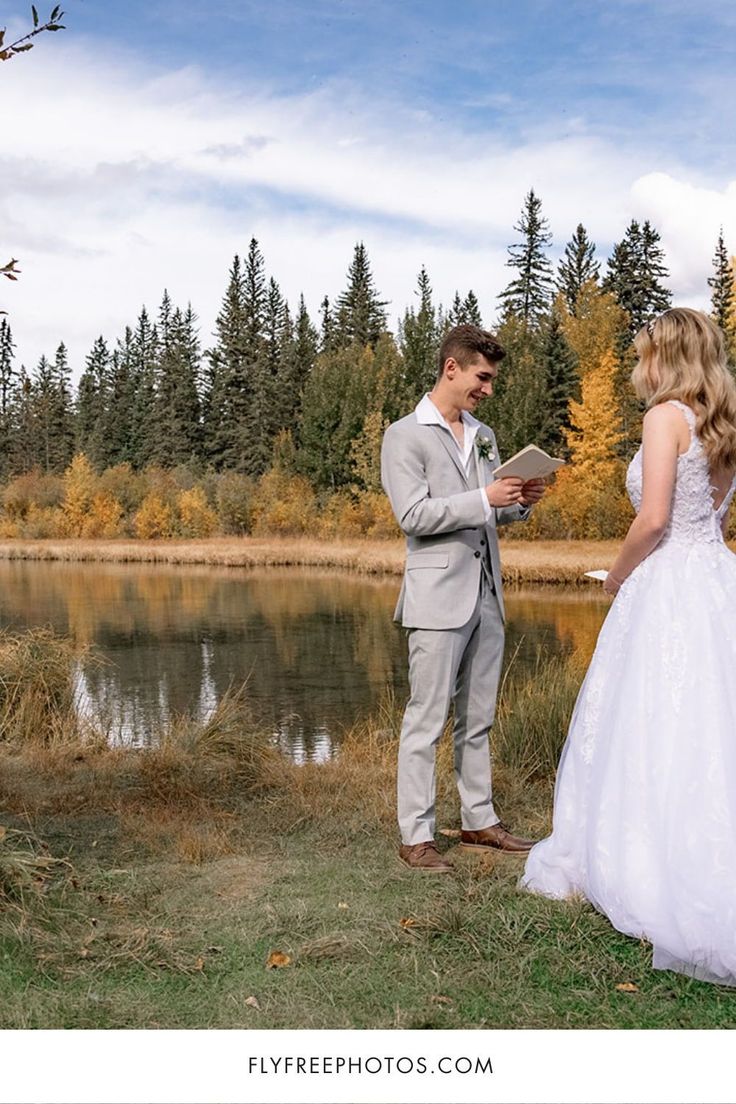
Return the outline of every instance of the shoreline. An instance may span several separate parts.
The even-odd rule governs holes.
[[[327,541],[296,537],[219,538],[180,540],[86,540],[78,539],[8,540],[0,542],[0,560],[17,560],[41,562],[80,562],[157,564],[174,566],[205,565],[242,568],[295,567],[332,569],[370,576],[398,577],[403,573],[405,550],[403,540],[381,541],[362,539]],[[588,585],[583,576],[586,570],[610,567],[621,541],[524,541],[502,540],[500,544],[504,585],[512,587],[531,585],[565,586]]]

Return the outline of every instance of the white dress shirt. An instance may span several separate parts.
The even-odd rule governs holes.
[[[427,392],[415,408],[415,413],[419,423],[427,425],[436,424],[444,427],[449,431],[457,448],[465,470],[469,473],[470,463],[474,461],[473,453],[476,436],[481,423],[465,410],[461,412],[460,417],[464,432],[462,444]],[[492,509],[488,501],[485,487],[481,487],[478,492],[481,496],[486,519],[490,518]]]

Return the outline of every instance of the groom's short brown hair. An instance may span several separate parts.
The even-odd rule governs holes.
[[[445,362],[450,357],[454,358],[463,369],[479,355],[492,363],[501,361],[507,353],[492,333],[472,324],[461,324],[451,329],[445,336],[440,347],[439,354],[437,379],[442,378]]]

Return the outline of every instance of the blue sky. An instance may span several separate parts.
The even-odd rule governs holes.
[[[154,307],[165,285],[200,312],[204,343],[209,340],[229,258],[256,234],[272,271],[292,300],[303,289],[311,308],[340,290],[354,240],[366,240],[378,282],[397,316],[410,300],[416,271],[426,263],[439,299],[474,286],[489,324],[505,279],[505,253],[524,194],[532,186],[541,195],[559,253],[578,220],[585,222],[604,257],[631,217],[650,218],[662,231],[677,299],[704,306],[715,237],[722,222],[736,252],[736,179],[730,105],[736,100],[736,11],[730,0],[708,0],[697,7],[678,0],[579,2],[482,0],[385,2],[218,0],[130,0],[126,3],[67,0],[66,32],[39,40],[37,49],[2,68],[11,139],[0,156],[1,210],[6,252],[21,256],[27,268],[11,304],[19,348],[30,363],[63,335],[79,359],[100,330],[112,337],[145,301]],[[26,19],[30,4],[16,2],[0,7],[11,32]]]
[[[699,5],[673,0],[571,0],[458,0],[372,0],[368,2],[276,0],[157,0],[113,5],[92,0],[68,0],[68,22],[72,33],[102,42],[107,50],[119,45],[166,69],[197,63],[231,81],[262,82],[278,93],[308,92],[326,85],[347,85],[354,93],[425,112],[469,134],[492,130],[517,140],[541,130],[557,135],[582,127],[593,133],[614,135],[628,145],[635,135],[648,138],[654,161],[664,164],[686,146],[688,160],[711,171],[728,173],[733,163],[734,137],[725,120],[736,89],[736,7],[728,0],[707,0]],[[11,8],[21,14],[27,5],[15,3]]]

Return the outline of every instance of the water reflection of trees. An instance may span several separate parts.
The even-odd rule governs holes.
[[[399,582],[303,570],[246,571],[241,569],[5,562],[0,564],[0,621],[15,627],[46,624],[84,644],[94,643],[107,662],[86,668],[80,689],[90,709],[108,724],[111,735],[145,743],[175,712],[207,713],[228,688],[246,680],[256,714],[281,746],[300,759],[326,757],[345,726],[376,708],[389,688],[400,702],[406,691],[406,649],[404,635],[391,619]],[[532,663],[538,649],[589,652],[603,616],[604,604],[554,592],[509,595],[508,655],[522,640],[516,663]]]

